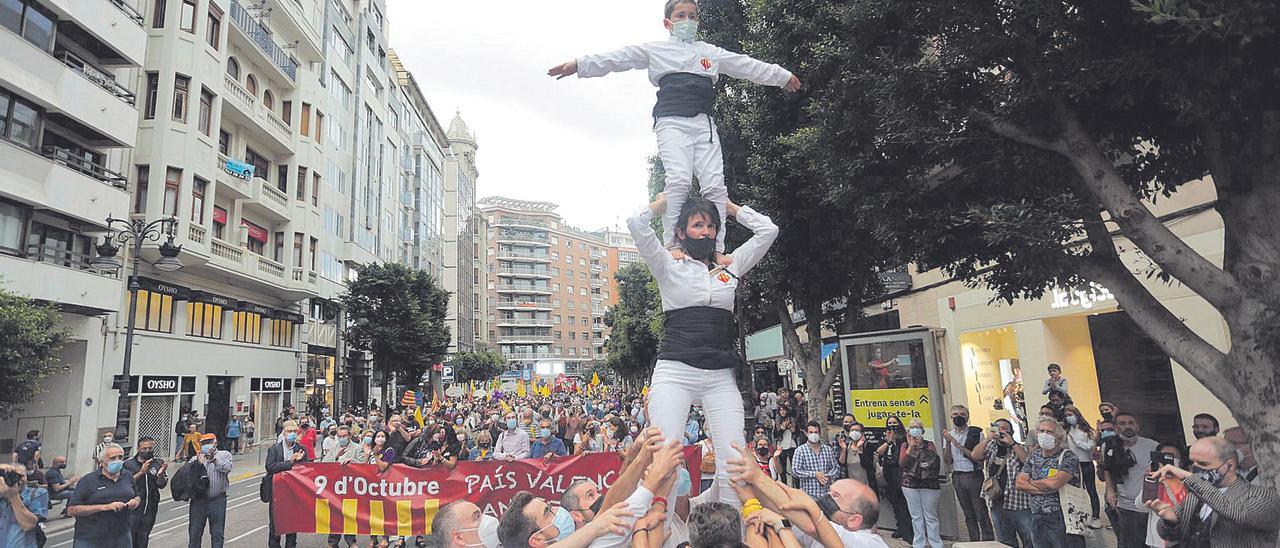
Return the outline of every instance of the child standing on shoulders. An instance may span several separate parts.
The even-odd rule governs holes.
[[[659,153],[665,172],[665,190],[668,206],[662,218],[663,240],[677,260],[685,257],[678,246],[674,246],[674,226],[696,175],[702,195],[717,206],[721,228],[725,226],[727,191],[724,183],[722,154],[713,122],[715,93],[714,85],[721,74],[795,92],[801,87],[799,79],[782,67],[696,40],[698,25],[698,6],[694,0],[667,0],[664,12],[664,25],[671,35],[669,40],[630,46],[612,52],[584,56],[551,68],[547,73],[560,79],[575,74],[582,78],[604,76],[608,73],[647,68],[650,82],[658,87],[657,100],[652,112]],[[688,240],[683,247],[698,260],[714,257],[716,264],[727,267],[732,260],[723,255],[725,230],[720,230],[713,241],[695,241],[694,249]]]

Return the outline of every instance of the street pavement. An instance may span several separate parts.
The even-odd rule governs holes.
[[[226,545],[238,548],[267,546],[268,505],[259,501],[258,489],[263,474],[266,449],[260,448],[254,452],[235,456],[231,477],[232,483],[228,492],[228,509],[224,536]],[[164,490],[155,525],[150,538],[150,546],[154,548],[179,548],[188,546],[188,503],[171,500],[168,490]],[[72,545],[74,519],[57,517],[63,507],[60,503],[50,511],[50,519],[46,524],[47,548],[68,548]],[[1117,545],[1115,536],[1109,528],[1094,530],[1086,540],[1089,548],[1113,548]],[[299,534],[297,546],[301,548],[322,548],[327,546],[326,535]],[[889,538],[891,531],[880,531],[889,547],[911,546],[909,542]],[[200,546],[210,546],[207,527]],[[369,546],[369,537],[360,537],[359,546]],[[960,520],[961,538],[965,538],[964,523]],[[953,546],[955,542],[947,540],[945,546]],[[171,470],[176,471],[176,467],[171,465]]]

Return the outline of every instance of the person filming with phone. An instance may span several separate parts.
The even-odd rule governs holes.
[[[1185,498],[1177,505],[1158,499],[1146,501],[1145,506],[1159,515],[1158,533],[1164,540],[1177,541],[1179,546],[1198,547],[1239,547],[1274,546],[1280,524],[1280,496],[1272,489],[1250,484],[1239,476],[1239,462],[1236,447],[1223,438],[1207,437],[1196,441],[1190,449],[1191,470],[1185,470],[1167,463],[1151,474],[1154,479],[1173,478],[1180,479],[1188,492]]]

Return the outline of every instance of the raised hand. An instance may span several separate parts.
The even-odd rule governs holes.
[[[576,59],[553,67],[549,69],[547,74],[554,77],[558,80],[576,74],[578,69]]]

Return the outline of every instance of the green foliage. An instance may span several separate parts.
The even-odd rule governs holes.
[[[0,419],[8,419],[22,410],[21,405],[31,401],[42,391],[41,381],[48,378],[68,371],[68,367],[60,362],[60,352],[65,343],[71,339],[71,332],[62,324],[60,314],[55,306],[36,302],[32,299],[17,295],[4,289],[0,289],[0,386],[5,387],[0,393]]]
[[[448,348],[450,332],[446,322],[449,292],[441,288],[430,274],[400,264],[389,263],[370,265],[360,269],[357,279],[347,284],[347,291],[338,298],[347,315],[346,338],[354,349],[372,352],[374,367],[386,377],[393,372],[411,385],[416,384],[432,365],[442,360]]]
[[[506,361],[500,354],[490,351],[463,352],[454,356],[455,378],[457,383],[464,383],[472,381],[486,381],[498,377],[504,369]]]
[[[656,281],[643,263],[634,263],[617,271],[614,276],[618,284],[618,302],[606,312],[605,321],[611,329],[610,338],[606,344],[607,356],[605,366],[624,378],[633,381],[640,381],[648,377],[656,360],[658,346],[662,331],[662,316],[660,299]]]

